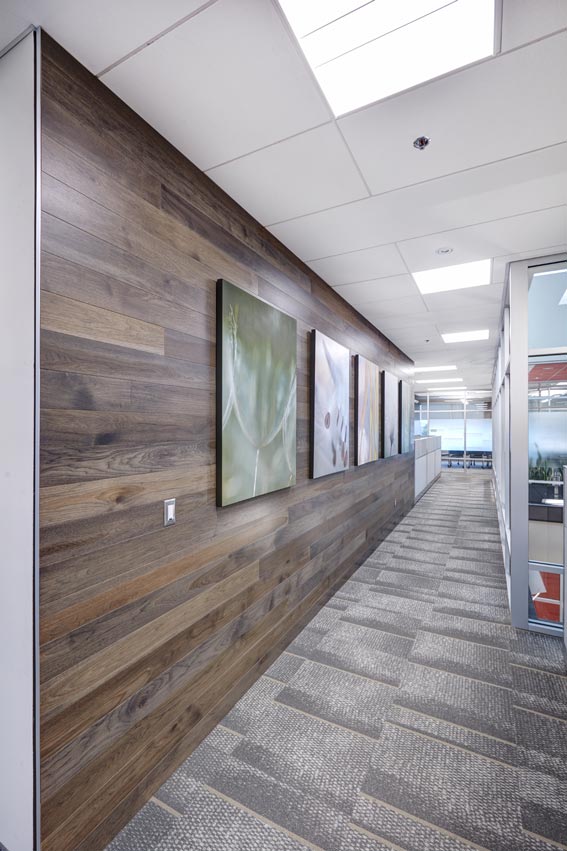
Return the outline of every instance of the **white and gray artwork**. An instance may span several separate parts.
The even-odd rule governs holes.
[[[413,397],[412,386],[404,381],[399,381],[399,388],[400,422],[400,453],[407,453],[413,451],[413,418],[414,414],[413,405]]]
[[[312,477],[315,478],[342,471],[349,468],[349,396],[350,354],[348,349],[320,332],[313,330],[312,350]]]
[[[399,448],[399,402],[398,379],[389,372],[385,371],[382,374],[382,409],[383,457],[386,458],[398,454]]]

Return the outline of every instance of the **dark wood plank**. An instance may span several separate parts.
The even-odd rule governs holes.
[[[96,851],[104,846],[206,734],[341,582],[347,579],[410,507],[413,501],[413,458],[402,455],[315,481],[308,478],[310,385],[309,336],[314,326],[403,379],[412,373],[409,359],[211,181],[47,36],[43,38],[42,96],[43,174],[40,603],[42,832],[44,851]],[[220,510],[215,503],[215,281],[223,276],[296,318],[298,331],[297,486]],[[177,525],[163,528],[163,498],[177,497]],[[354,415],[354,386],[351,381],[351,423]]]

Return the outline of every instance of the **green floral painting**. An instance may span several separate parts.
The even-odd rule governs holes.
[[[297,331],[295,320],[245,291],[221,279],[217,288],[217,504],[224,506],[294,485],[296,480],[296,387]]]

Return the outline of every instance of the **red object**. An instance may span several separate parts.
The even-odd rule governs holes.
[[[548,363],[536,364],[530,368],[528,378],[529,382],[547,382],[552,381],[567,380],[567,362],[558,362],[556,363]]]
[[[560,605],[557,603],[547,603],[546,600],[560,601],[560,575],[556,573],[545,572],[541,571],[540,576],[545,585],[545,591],[538,594],[533,600],[536,613],[538,619],[556,622],[560,622]]]

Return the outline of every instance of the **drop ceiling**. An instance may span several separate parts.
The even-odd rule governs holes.
[[[500,54],[335,119],[276,0],[97,0],[4,0],[0,14],[0,47],[30,24],[40,25],[187,156],[419,364],[455,364],[466,388],[482,388],[490,385],[506,263],[567,250],[567,2],[561,0],[503,0]],[[410,273],[492,257],[491,285],[421,296]],[[443,344],[441,333],[489,328],[490,340],[463,344]],[[421,134],[431,137],[430,147],[418,152],[411,143]],[[449,247],[452,253],[437,255],[437,249]]]

